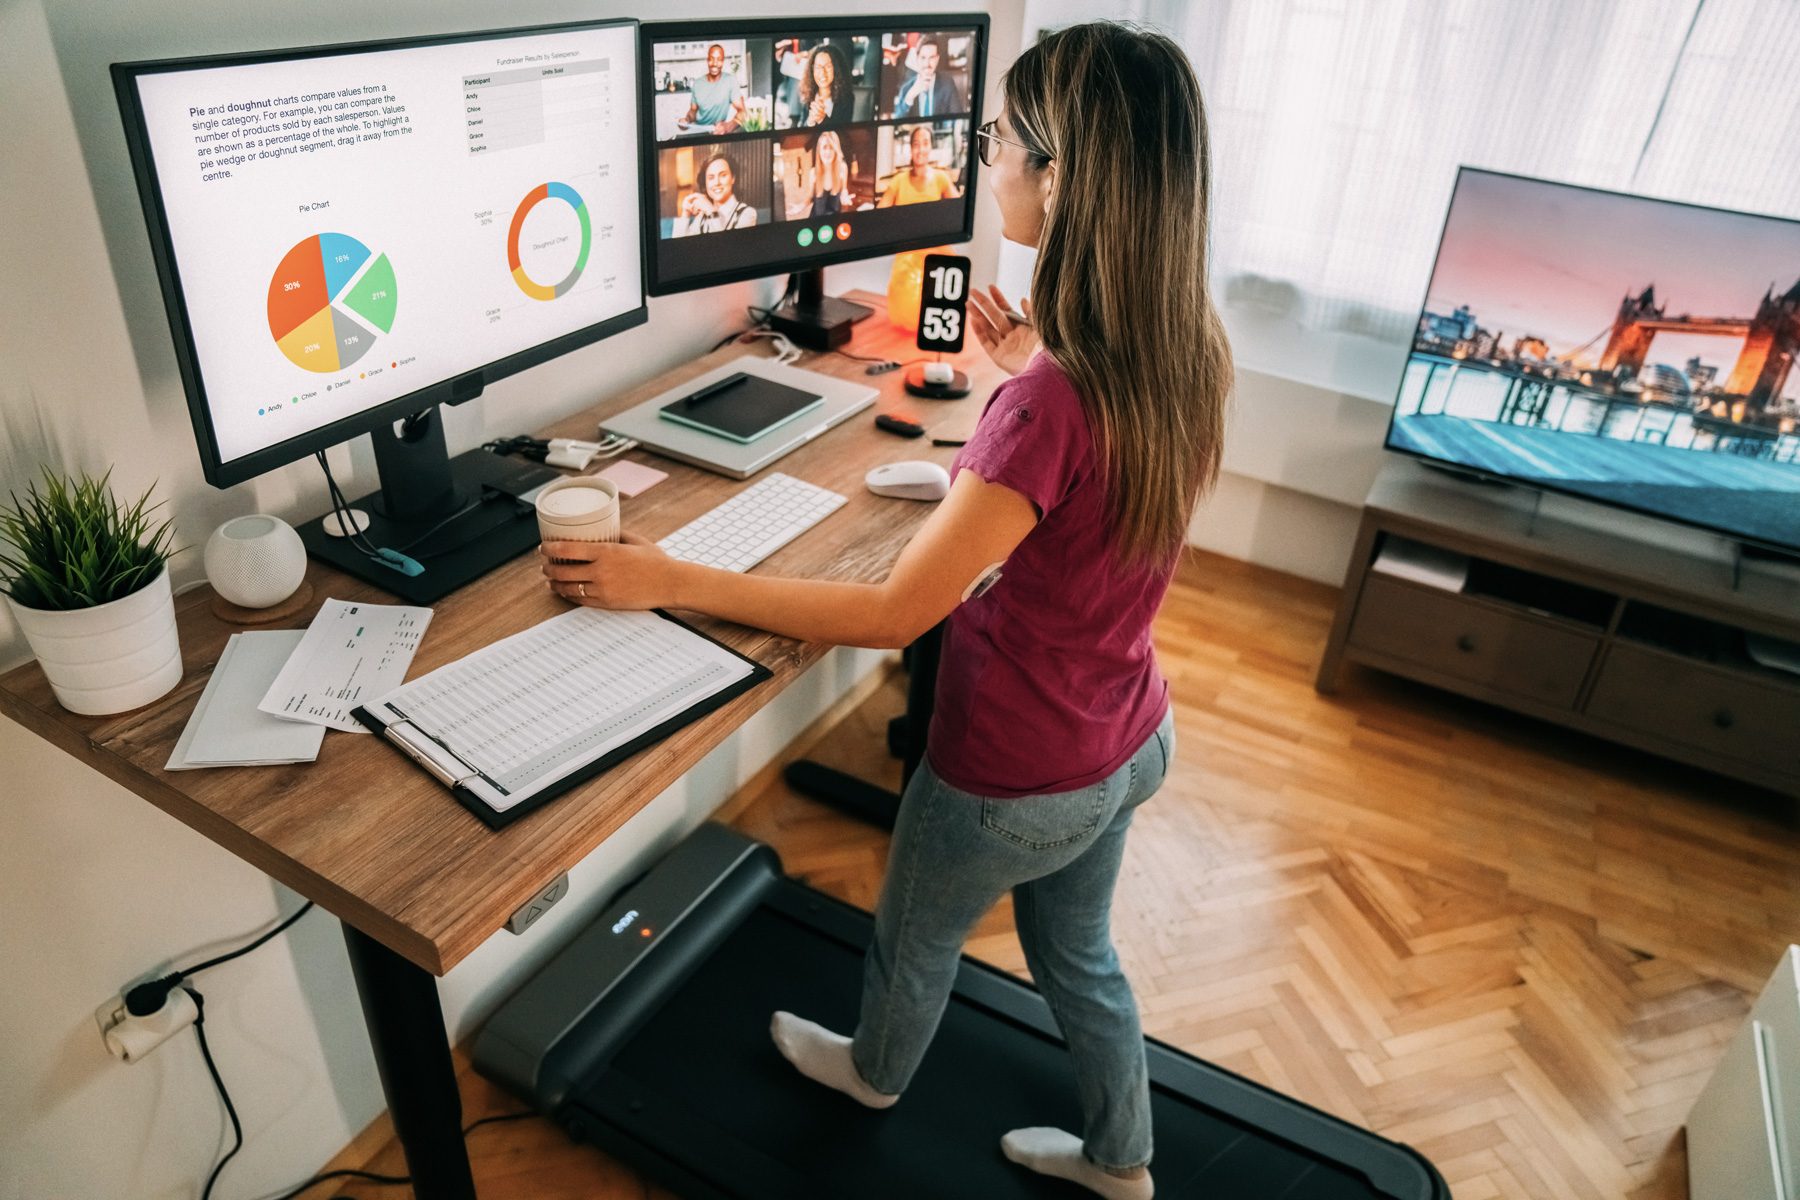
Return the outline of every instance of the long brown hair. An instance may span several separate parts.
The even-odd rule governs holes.
[[[1092,22],[1056,31],[1020,55],[1005,76],[1002,92],[1013,130],[1040,171],[1054,161],[1057,170],[1031,287],[1033,318],[1045,349],[1068,374],[1081,398],[1095,438],[1116,543],[1127,563],[1166,564],[1178,553],[1198,498],[1217,481],[1233,369],[1230,348],[1206,281],[1210,178],[1208,135],[1199,84],[1184,53],[1165,36],[1111,22]]]

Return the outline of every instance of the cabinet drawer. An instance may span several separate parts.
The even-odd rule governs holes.
[[[1616,642],[1609,650],[1586,709],[1589,716],[1647,734],[1789,774],[1800,775],[1800,686],[1789,688],[1715,669],[1682,657],[1631,643]]]
[[[1371,573],[1364,584],[1348,639],[1350,645],[1403,660],[1501,692],[1557,707],[1572,708],[1599,643],[1599,636],[1558,627],[1543,620],[1504,612],[1459,595],[1394,581]]]

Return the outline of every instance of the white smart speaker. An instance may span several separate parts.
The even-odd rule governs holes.
[[[203,561],[207,577],[222,605],[215,603],[214,610],[222,618],[240,623],[253,623],[275,619],[297,606],[285,603],[294,599],[304,583],[307,558],[303,542],[295,530],[281,519],[261,513],[228,520],[212,533],[203,550]]]

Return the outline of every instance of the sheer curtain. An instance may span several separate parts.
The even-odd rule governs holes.
[[[1282,317],[1306,329],[1404,341],[1412,330],[1459,164],[1468,164],[1579,184],[1788,216],[1800,216],[1800,5],[1787,0],[1123,0],[1109,13],[1162,27],[1186,46],[1203,84],[1213,139],[1215,216],[1211,242],[1215,288],[1227,307]],[[1043,4],[1045,26],[1074,19],[1073,5]],[[1800,270],[1797,264],[1770,265],[1788,283]]]

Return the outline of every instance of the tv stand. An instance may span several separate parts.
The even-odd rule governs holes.
[[[1512,488],[1520,485],[1483,473],[1428,459],[1416,459],[1417,464],[1425,468],[1469,483],[1496,488]]]
[[[1318,672],[1317,691],[1335,692],[1346,661],[1359,663],[1800,798],[1800,672],[1763,665],[1746,649],[1746,633],[1800,643],[1800,579],[1746,569],[1737,580],[1724,550],[1678,550],[1537,514],[1532,490],[1476,488],[1398,459],[1385,468],[1368,494],[1337,614]],[[1419,565],[1410,578],[1394,571],[1405,560]]]
[[[1784,574],[1800,582],[1800,554],[1770,548],[1755,544],[1733,541],[1732,545],[1733,587],[1740,586],[1745,564],[1755,564],[1772,572]]]

